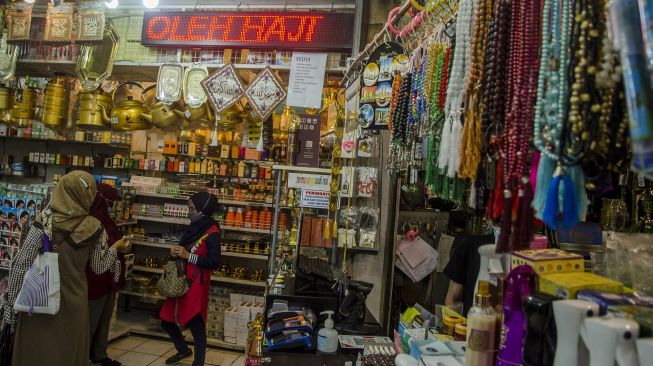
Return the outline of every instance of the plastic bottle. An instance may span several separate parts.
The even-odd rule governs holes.
[[[329,317],[324,321],[324,328],[320,329],[318,333],[318,337],[317,344],[318,351],[326,353],[333,353],[337,351],[338,347],[338,332],[334,329],[334,322],[331,317],[335,313],[332,311],[323,311],[320,315],[325,314]]]
[[[496,312],[490,305],[489,283],[486,281],[479,281],[475,302],[474,306],[469,310],[467,326],[467,349],[465,366],[493,366],[496,346]]]
[[[244,217],[243,212],[243,208],[238,208],[235,215],[235,221],[234,225],[237,226],[243,226]]]
[[[506,281],[507,286],[504,297],[502,333],[496,366],[506,366],[523,364],[523,347],[526,334],[526,315],[523,309],[523,302],[528,296],[531,291],[531,280],[534,274],[531,266],[523,265],[515,268],[508,275]]]
[[[233,207],[229,207],[225,218],[224,223],[226,226],[234,226],[235,216],[235,208]]]

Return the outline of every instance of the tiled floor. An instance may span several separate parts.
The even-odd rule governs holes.
[[[176,352],[172,343],[162,341],[136,337],[126,337],[114,341],[110,343],[108,351],[109,357],[118,360],[125,366],[161,366],[165,365],[165,360]],[[245,366],[245,356],[239,353],[210,349],[207,352],[205,365],[216,366]],[[180,365],[190,365],[192,362],[192,358],[183,361]]]

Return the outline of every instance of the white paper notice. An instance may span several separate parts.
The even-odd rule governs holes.
[[[288,90],[288,95],[286,103],[289,106],[307,108],[321,108],[322,98],[322,92],[326,69],[327,54],[323,53],[312,53],[294,52],[292,56],[290,76]]]

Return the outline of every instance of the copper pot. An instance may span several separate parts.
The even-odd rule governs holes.
[[[78,118],[75,124],[78,127],[84,129],[108,129],[112,123],[109,115],[112,103],[110,94],[106,93],[99,89],[92,92],[80,92],[78,97],[77,106]]]
[[[65,79],[57,77],[51,80],[47,85],[45,89],[45,100],[42,120],[45,124],[53,126],[59,126],[65,123],[68,106],[68,92]]]

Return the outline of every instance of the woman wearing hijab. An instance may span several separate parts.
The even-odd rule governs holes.
[[[89,261],[92,270],[98,274],[111,270],[116,280],[120,274],[120,264],[117,258],[117,251],[129,249],[129,243],[124,240],[120,240],[113,244],[111,248],[107,247],[107,235],[100,222],[88,214],[96,194],[96,185],[91,175],[82,171],[73,171],[62,178],[56,186],[49,206],[43,213],[42,223],[34,223],[28,232],[17,256],[10,275],[8,290],[5,294],[5,303],[4,322],[15,326],[15,333],[12,366],[23,366],[45,365],[54,366],[87,366],[89,351],[89,330],[87,288],[85,269]],[[24,274],[33,263],[42,246],[45,234],[49,237],[54,249],[58,256],[60,279],[60,309],[56,315],[19,313],[17,317],[13,309],[13,305],[22,285]]]
[[[192,196],[188,202],[190,223],[180,241],[180,245],[176,245],[171,248],[171,255],[179,260],[186,261],[186,276],[190,283],[189,290],[184,296],[174,299],[170,298],[166,300],[160,312],[162,327],[170,336],[175,346],[177,353],[166,360],[166,364],[177,364],[181,360],[189,357],[194,354],[186,344],[178,324],[190,328],[194,341],[195,358],[192,366],[203,366],[206,352],[206,322],[210,285],[210,278],[212,270],[218,267],[220,252],[220,229],[218,223],[210,217],[218,209],[218,201],[215,196],[206,192],[201,192]]]
[[[120,362],[110,359],[107,354],[108,338],[110,327],[110,323],[113,313],[116,300],[116,292],[120,284],[124,284],[124,257],[119,252],[118,256],[121,264],[121,275],[118,284],[114,279],[114,273],[108,272],[99,275],[94,273],[88,263],[86,270],[86,274],[88,286],[90,337],[90,358],[93,363],[105,366],[121,366]],[[97,184],[97,192],[89,213],[103,225],[107,235],[107,245],[110,246],[122,238],[122,234],[109,214],[109,210],[119,198],[118,191],[108,184],[101,183]]]

